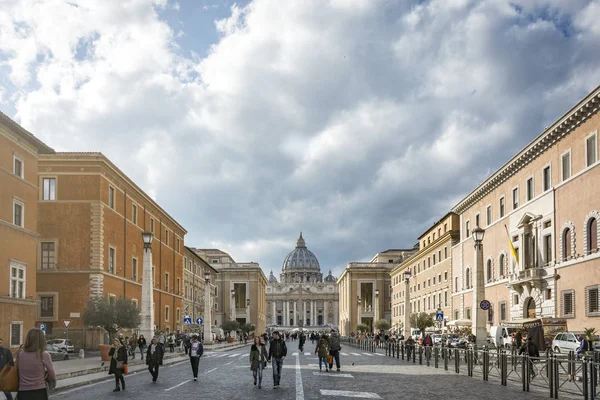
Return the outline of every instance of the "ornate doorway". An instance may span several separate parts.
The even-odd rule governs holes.
[[[523,313],[524,318],[536,318],[536,304],[534,299],[530,297],[525,300],[524,304]]]

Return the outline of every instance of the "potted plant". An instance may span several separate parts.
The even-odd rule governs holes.
[[[240,327],[240,325],[238,321],[224,321],[221,326],[222,330],[227,333],[227,342],[231,344],[234,340],[234,339],[230,334],[231,331],[237,331]]]
[[[117,336],[117,332],[121,329],[133,329],[138,327],[140,323],[140,311],[132,301],[124,298],[120,298],[113,302],[101,297],[91,297],[88,302],[87,307],[83,314],[83,321],[86,325],[103,328],[109,334],[109,343]],[[108,354],[111,346],[110,344],[99,344],[102,361],[110,361]]]

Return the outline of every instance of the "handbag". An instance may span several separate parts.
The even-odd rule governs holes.
[[[128,373],[128,364],[124,364],[124,369],[123,367],[124,371],[124,374],[127,375]]]
[[[333,362],[333,357],[332,355],[328,355],[327,358],[328,365],[329,364],[331,365]]]
[[[19,388],[19,376],[17,363],[18,353],[14,361],[14,366],[7,364],[0,372],[0,387],[2,391],[7,392],[17,392]]]

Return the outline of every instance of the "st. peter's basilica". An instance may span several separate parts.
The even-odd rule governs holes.
[[[300,327],[311,330],[320,330],[332,328],[337,328],[339,315],[339,297],[337,280],[330,272],[324,279],[317,257],[306,247],[307,246],[301,232],[295,249],[284,259],[279,282],[271,270],[266,290],[267,312],[267,327],[288,330]]]

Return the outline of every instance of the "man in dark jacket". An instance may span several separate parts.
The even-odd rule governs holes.
[[[13,357],[12,352],[7,348],[3,347],[3,342],[1,338],[0,339],[0,371],[8,364],[9,364],[14,367]],[[7,400],[13,400],[12,393],[10,392],[4,392],[5,395]]]
[[[341,347],[340,338],[338,334],[335,329],[331,329],[329,340],[329,354],[333,357],[332,361],[335,360],[337,371],[340,371],[340,354]],[[333,366],[333,363],[329,364],[329,369],[331,370]]]
[[[273,334],[273,338],[270,343],[268,357],[268,363],[273,359],[273,375],[274,387],[276,390],[279,386],[281,375],[281,371],[285,358],[287,354],[287,348],[284,340],[280,338],[279,332],[274,330]]]
[[[193,373],[194,381],[197,381],[198,373],[199,362],[200,358],[203,354],[203,347],[202,343],[200,343],[198,339],[198,335],[194,334],[190,343],[188,354],[189,355]]]
[[[528,336],[527,341],[522,345],[520,349],[519,354],[527,353],[529,357],[529,363],[530,373],[533,378],[535,376],[535,372],[532,357],[539,358],[539,352],[531,336]]]
[[[152,376],[152,382],[155,383],[158,377],[159,371],[159,366],[162,365],[164,353],[164,349],[162,345],[158,343],[158,339],[155,335],[152,339],[150,346],[148,346],[146,357],[146,364],[148,365],[148,369]]]

